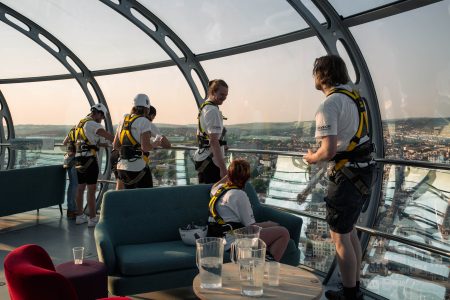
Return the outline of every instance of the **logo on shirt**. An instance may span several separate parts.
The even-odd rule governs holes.
[[[331,127],[331,125],[321,125],[323,126],[318,126],[317,129],[319,131],[329,130]]]

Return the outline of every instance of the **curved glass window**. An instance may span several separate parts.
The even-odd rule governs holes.
[[[26,0],[22,1],[6,0],[5,4],[16,10],[42,27],[55,36],[77,55],[90,70],[104,69],[142,64],[169,59],[168,55],[148,36],[124,17],[115,11],[99,1],[81,0],[74,1],[68,0],[46,0],[40,1]]]
[[[450,17],[448,13],[449,1],[444,1],[377,21],[350,28],[364,55],[373,79],[379,101],[384,130],[386,157],[428,161],[444,163],[450,163],[450,152],[448,146],[450,142],[450,79],[450,36],[447,29],[450,28]],[[405,26],[406,22],[410,25]]]
[[[38,76],[58,74],[67,74],[68,72],[66,68],[47,51],[23,34],[10,26],[0,21],[0,34],[1,38],[0,57],[0,79]]]
[[[210,79],[221,78],[229,84],[229,95],[221,109],[228,120],[224,122],[228,130],[239,129],[240,141],[249,141],[260,138],[268,138],[284,140],[279,146],[273,145],[273,149],[288,150],[291,137],[299,133],[303,127],[309,124],[300,122],[313,120],[317,108],[324,97],[321,93],[315,90],[312,75],[312,66],[315,58],[324,55],[325,51],[317,39],[311,38],[296,42],[233,56],[201,62],[205,69]],[[232,147],[239,147],[239,145],[231,143]]]
[[[75,80],[59,80],[61,81],[27,83],[2,85],[2,92],[7,100],[14,125],[15,133],[15,139],[11,140],[12,147],[16,152],[16,164],[13,168],[24,168],[43,165],[54,165],[62,163],[65,151],[59,147],[54,147],[54,144],[62,143],[70,128],[75,125],[78,121],[89,113],[89,104],[83,91]]]
[[[344,17],[356,14],[369,10],[388,4],[399,1],[395,0],[366,0],[362,1],[344,0],[328,0],[334,7],[337,12]]]
[[[252,42],[303,29],[309,27],[287,2],[267,0],[255,1],[230,0],[226,1],[214,0],[207,1],[197,0],[181,0],[174,3],[170,1],[158,0],[159,1],[141,0],[140,2],[161,19],[187,44],[194,53],[198,54],[218,50]]]
[[[163,124],[172,125],[178,125],[196,124],[197,110],[195,99],[185,79],[177,67],[168,67],[144,71],[96,77],[110,109],[113,124],[118,124],[122,119],[124,114],[129,113],[132,107],[134,97],[139,93],[143,93],[148,95],[150,99],[150,103],[157,109],[157,115],[154,121],[157,125],[161,124],[161,132],[167,129]],[[195,142],[195,126],[193,125],[191,128],[193,134],[191,138]],[[171,136],[166,131],[165,134]]]
[[[364,258],[362,263],[361,280],[361,286],[370,291],[388,299],[441,299],[443,300],[448,298],[448,291],[447,287],[448,283],[450,266],[448,262],[448,258],[395,241],[377,237],[372,237],[370,241]],[[417,240],[422,240],[419,236]]]

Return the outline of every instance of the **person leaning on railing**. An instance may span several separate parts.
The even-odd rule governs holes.
[[[284,227],[272,221],[268,221],[256,223],[250,201],[246,193],[243,189],[250,176],[250,165],[245,159],[237,159],[232,161],[227,171],[227,175],[225,176],[212,187],[211,192],[212,197],[209,206],[210,216],[208,222],[208,235],[222,237],[230,228],[235,229],[246,226],[255,225],[262,227],[260,234],[260,238],[265,242],[269,253],[276,261],[280,261],[287,247],[290,238],[289,231]]]
[[[330,290],[324,294],[329,299],[364,299],[359,289],[362,252],[359,240],[354,226],[365,203],[369,197],[374,163],[371,157],[372,145],[370,138],[369,125],[364,100],[348,84],[349,78],[345,62],[337,55],[328,55],[315,59],[313,70],[316,89],[321,91],[326,95],[326,99],[319,108],[316,114],[316,130],[315,137],[320,140],[320,148],[314,152],[310,150],[303,158],[310,164],[315,164],[323,162],[334,161],[332,170],[329,174],[328,192],[325,198],[327,214],[326,219],[330,229],[330,233],[336,247],[336,255],[344,289],[336,291]]]
[[[147,95],[143,94],[137,94],[133,101],[133,106],[130,114],[126,114],[117,129],[113,144],[113,150],[118,150],[119,156],[116,168],[118,178],[123,182],[125,189],[144,188],[153,187],[152,175],[148,165],[143,154],[148,152],[152,149],[151,140],[151,124],[147,117],[150,107],[150,101]]]

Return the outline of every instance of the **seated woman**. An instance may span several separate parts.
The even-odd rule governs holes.
[[[250,166],[248,162],[243,159],[235,159],[230,165],[228,169],[228,174],[213,186],[211,190],[212,200],[216,197],[216,201],[210,201],[210,216],[209,221],[210,223],[208,235],[217,236],[221,236],[232,227],[234,229],[250,225],[257,225],[261,227],[260,238],[266,243],[268,251],[276,261],[280,261],[282,257],[290,239],[289,233],[287,229],[274,222],[270,221],[255,223],[253,212],[249,199],[246,193],[243,189],[247,181],[250,177]]]

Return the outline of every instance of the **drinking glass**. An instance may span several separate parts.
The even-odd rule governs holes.
[[[84,247],[74,247],[73,250],[74,264],[83,264],[84,252]]]
[[[223,263],[224,243],[224,239],[215,237],[207,237],[205,238],[201,238],[196,240],[196,262],[199,269],[200,277],[200,287],[207,289],[222,288],[222,267]]]

